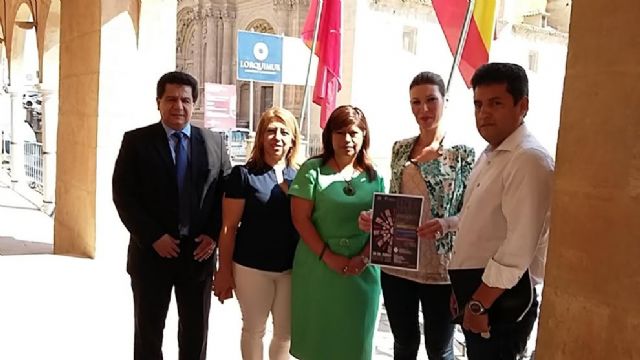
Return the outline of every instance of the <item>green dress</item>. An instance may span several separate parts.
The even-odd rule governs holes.
[[[301,360],[370,360],[372,355],[372,343],[379,304],[380,290],[379,267],[369,265],[359,276],[344,276],[333,271],[310,250],[304,241],[299,241],[295,254],[292,273],[292,319],[291,354]],[[370,182],[364,172],[360,174],[351,182],[356,192],[352,197],[343,193],[346,182],[334,169],[321,164],[321,159],[307,160],[300,169],[289,190],[290,195],[314,201],[312,221],[321,237],[334,253],[351,257],[361,252],[369,239],[369,235],[359,230],[357,220],[360,212],[372,208],[373,192],[384,192],[383,180],[379,177]]]

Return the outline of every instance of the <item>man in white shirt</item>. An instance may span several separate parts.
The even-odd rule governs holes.
[[[544,275],[554,163],[551,157],[523,124],[528,110],[528,80],[525,70],[517,64],[491,63],[480,67],[472,77],[476,123],[479,133],[489,144],[478,160],[470,176],[457,229],[457,235],[449,268],[452,275],[451,279],[456,295],[459,288],[467,285],[456,282],[455,272],[464,269],[478,269],[478,282],[467,289],[470,299],[458,299],[459,312],[463,312],[463,326],[470,360],[514,360],[523,352],[537,315],[537,300],[531,284],[540,283]],[[501,296],[505,297],[516,284],[524,285],[527,296],[523,310],[517,320],[497,321],[490,309]]]

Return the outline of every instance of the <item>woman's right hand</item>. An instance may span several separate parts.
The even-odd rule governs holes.
[[[347,275],[348,270],[348,266],[350,262],[350,259],[344,256],[339,255],[334,253],[330,251],[326,251],[323,257],[323,260],[328,267],[337,273],[343,275]]]
[[[362,211],[359,216],[358,219],[358,225],[360,229],[364,232],[369,233],[371,232],[372,220],[372,213],[371,209],[366,211]]]
[[[223,268],[218,270],[215,274],[213,282],[213,288],[214,296],[216,296],[221,304],[223,304],[225,300],[229,299],[233,297],[233,289],[235,288],[235,284],[232,271]]]

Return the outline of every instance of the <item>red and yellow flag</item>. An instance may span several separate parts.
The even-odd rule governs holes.
[[[490,49],[493,38],[495,27],[495,20],[496,0],[476,0],[470,25],[466,41],[464,45],[459,67],[462,77],[469,88],[471,86],[471,78],[478,67],[488,62]],[[469,4],[469,0],[432,0],[433,6],[451,51],[454,56],[457,48],[465,17]]]

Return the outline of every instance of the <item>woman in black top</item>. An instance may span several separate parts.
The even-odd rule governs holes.
[[[223,224],[219,238],[220,250],[220,265],[214,280],[214,294],[221,302],[231,297],[234,290],[240,306],[243,319],[241,342],[243,360],[263,360],[263,338],[269,313],[273,316],[273,337],[269,349],[269,360],[289,359],[290,331],[291,272],[295,248],[299,237],[292,223],[289,198],[287,194],[288,188],[296,173],[295,161],[300,140],[299,131],[296,119],[288,110],[278,107],[273,107],[262,114],[255,138],[255,144],[247,164],[235,166],[227,179],[223,204]]]

